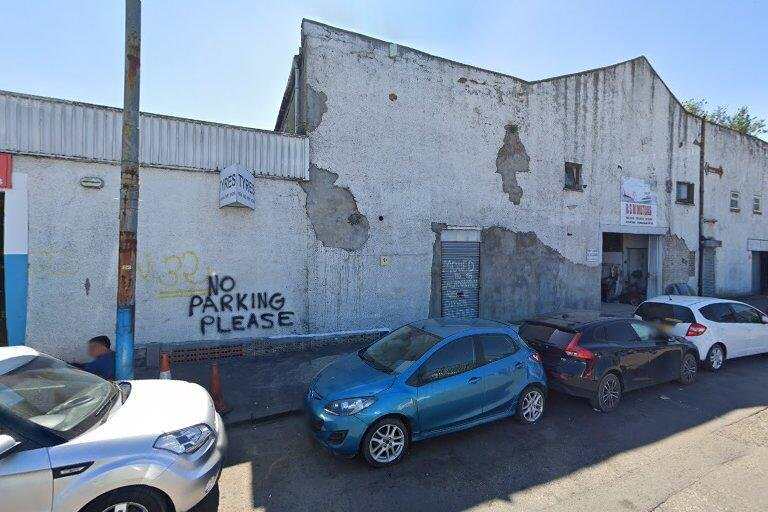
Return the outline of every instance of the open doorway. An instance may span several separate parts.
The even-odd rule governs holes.
[[[768,294],[768,251],[752,251],[753,277],[753,293],[760,294]]]
[[[657,280],[658,272],[654,271],[658,265],[659,259],[659,249],[658,236],[643,234],[617,233],[603,232],[602,240],[601,301],[606,302],[621,303],[637,305],[647,298],[659,294]]]

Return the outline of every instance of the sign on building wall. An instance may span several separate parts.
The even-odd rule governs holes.
[[[242,165],[234,164],[229,166],[220,172],[220,207],[231,206],[241,206],[255,209],[255,180],[251,172],[246,169]]]
[[[621,205],[620,224],[631,226],[657,226],[657,212],[658,206],[657,197],[650,181],[637,178],[622,178],[620,197]]]

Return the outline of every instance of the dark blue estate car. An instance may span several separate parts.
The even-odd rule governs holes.
[[[535,423],[543,416],[546,392],[545,374],[538,354],[526,345],[510,325],[479,319],[428,319],[405,325],[360,351],[344,356],[319,373],[311,382],[305,401],[311,427],[319,442],[334,453],[350,456],[361,453],[369,464],[378,467],[395,464],[404,456],[410,442],[464,429],[514,414],[522,423]]]

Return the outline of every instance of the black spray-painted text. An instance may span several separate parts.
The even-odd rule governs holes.
[[[271,329],[276,326],[287,327],[294,325],[292,319],[295,312],[285,310],[285,298],[281,293],[257,292],[240,293],[235,291],[236,283],[235,279],[230,276],[209,276],[207,296],[193,295],[190,299],[188,307],[188,317],[193,317],[197,312],[202,314],[199,322],[201,334],[205,335],[208,331],[213,329],[220,334],[253,329]],[[237,313],[231,316],[226,313]]]

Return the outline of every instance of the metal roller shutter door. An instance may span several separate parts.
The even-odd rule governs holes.
[[[479,242],[441,242],[441,309],[443,317],[468,318],[477,318],[479,313],[479,279],[480,259]]]

